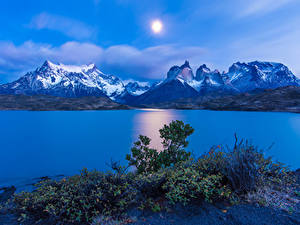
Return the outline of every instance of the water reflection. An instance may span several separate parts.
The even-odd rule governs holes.
[[[133,137],[136,141],[139,134],[150,137],[152,141],[151,142],[151,147],[159,149],[163,148],[162,147],[159,131],[163,126],[165,124],[167,124],[173,120],[183,120],[183,116],[179,111],[173,110],[168,110],[147,109],[143,110],[139,110],[140,112],[136,114],[133,121],[134,123],[134,130]]]

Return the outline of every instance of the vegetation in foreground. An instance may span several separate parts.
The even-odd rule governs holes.
[[[176,204],[192,204],[207,201],[213,203],[220,201],[225,201],[234,204],[243,200],[293,211],[293,202],[298,201],[295,178],[290,170],[280,163],[275,162],[270,158],[266,158],[262,151],[247,141],[236,141],[233,148],[218,146],[214,147],[207,153],[198,158],[194,158],[191,154],[185,150],[188,145],[187,138],[195,131],[192,127],[180,121],[174,121],[165,126],[159,131],[162,139],[163,149],[159,151],[150,147],[151,140],[145,136],[140,136],[139,140],[135,142],[130,154],[125,157],[129,162],[127,167],[120,166],[119,163],[113,162],[111,166],[114,172],[105,173],[83,169],[80,174],[57,181],[53,180],[45,180],[38,183],[35,191],[16,194],[11,201],[6,204],[16,213],[20,216],[20,221],[25,221],[29,219],[38,220],[49,220],[66,224],[119,224],[132,222],[125,216],[129,209],[135,208],[157,212],[170,209]],[[133,172],[127,170],[130,165],[136,168]],[[295,200],[287,202],[286,198]],[[114,218],[116,222],[112,222],[110,218]],[[273,196],[278,196],[275,200]]]

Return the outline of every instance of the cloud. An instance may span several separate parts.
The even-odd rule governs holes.
[[[240,12],[239,16],[242,17],[250,16],[255,15],[262,15],[276,10],[290,3],[296,1],[294,0],[275,0],[277,1],[271,0],[249,0],[247,1],[243,1],[243,6],[245,6]]]
[[[71,37],[80,40],[84,39],[88,39],[94,36],[96,31],[94,28],[79,21],[57,15],[55,15],[47,13],[41,13],[34,17],[30,23],[28,27],[39,30],[46,29],[56,31],[58,31],[64,34],[69,37]]]
[[[54,47],[50,45],[35,43],[29,40],[23,44],[18,46],[10,42],[0,42],[0,70],[2,74],[6,74],[6,80],[10,81],[22,75],[27,71],[33,70],[42,64],[44,60],[48,59],[54,62],[60,62],[66,64],[79,64],[96,63],[103,72],[117,75],[124,79],[132,78],[139,79],[162,79],[166,74],[170,67],[174,65],[181,65],[187,59],[197,66],[208,54],[206,50],[200,47],[195,46],[189,47],[180,47],[173,45],[162,45],[141,49],[136,48],[128,45],[117,45],[106,48],[90,43],[68,42],[58,47]]]
[[[284,63],[286,65],[291,69],[294,74],[300,77],[300,66],[299,62],[300,54],[300,45],[298,44],[300,39],[300,31],[298,28],[300,22],[300,18],[295,18],[297,19],[287,21],[288,23],[284,26],[279,26],[268,31],[263,33],[259,33],[254,34],[250,37],[245,37],[235,41],[227,48],[223,50],[223,55],[227,60],[236,61],[234,60],[245,61],[261,60],[264,61],[272,61]]]

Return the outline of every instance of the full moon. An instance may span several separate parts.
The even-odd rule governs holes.
[[[154,22],[153,20],[151,27],[153,32],[156,33],[160,33],[162,31],[163,25],[161,21],[159,20],[155,20]]]

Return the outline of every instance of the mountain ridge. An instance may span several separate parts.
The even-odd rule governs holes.
[[[196,98],[200,96],[210,96],[219,97],[238,94],[252,91],[258,89],[275,89],[279,87],[290,86],[300,86],[300,80],[290,71],[288,67],[280,63],[255,61],[247,63],[237,62],[230,66],[227,72],[220,73],[218,70],[211,70],[205,63],[197,68],[195,75],[187,59],[182,66],[175,65],[167,72],[166,79],[152,85],[148,83],[131,80],[128,82],[123,81],[117,76],[105,74],[101,71],[93,63],[81,66],[56,64],[46,60],[42,66],[37,68],[35,71],[29,72],[15,81],[6,84],[0,85],[0,94],[15,95],[48,95],[62,97],[82,97],[86,96],[107,97],[114,101],[125,104],[138,106],[139,105],[149,104],[172,101],[184,98]]]
[[[134,90],[128,91],[125,85],[119,77],[112,75],[108,75],[99,70],[95,64],[91,64],[79,66],[59,64],[56,64],[46,60],[41,67],[38,67],[35,71],[29,72],[17,80],[7,84],[0,85],[0,94],[13,94],[36,95],[40,94],[45,95],[49,95],[61,97],[81,97],[85,96],[108,97],[112,100],[119,102],[124,102],[124,98],[131,95]],[[138,83],[135,84],[135,89],[140,89]],[[144,86],[141,88],[145,89],[148,88]]]

